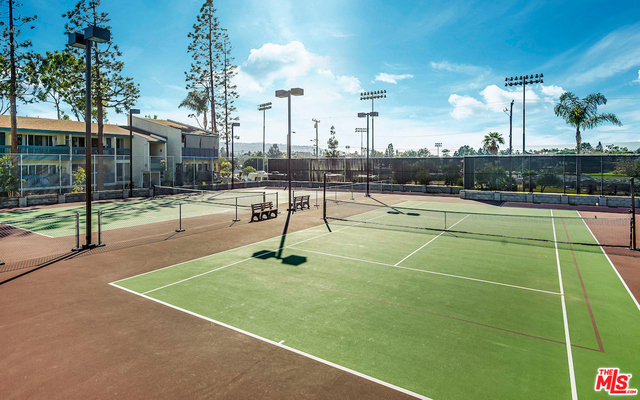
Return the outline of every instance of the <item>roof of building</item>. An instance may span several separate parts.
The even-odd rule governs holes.
[[[17,117],[17,126],[19,131],[39,131],[49,133],[85,133],[85,122],[81,121],[58,120],[53,119],[26,117]],[[103,133],[109,135],[116,135],[120,136],[129,135],[128,130],[118,125],[108,124],[104,124]],[[10,129],[10,115],[0,115],[0,130]],[[98,130],[98,123],[92,123],[92,133],[97,134]]]
[[[145,118],[145,120],[158,123],[172,128],[179,129],[183,133],[189,134],[204,135],[218,135],[218,134],[196,127],[176,121],[171,120],[151,119]]]

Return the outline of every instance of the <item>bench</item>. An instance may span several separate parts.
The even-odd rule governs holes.
[[[251,219],[252,223],[256,217],[258,221],[260,221],[266,218],[276,218],[278,214],[277,204],[274,208],[273,202],[264,202],[262,203],[251,204],[252,215]]]
[[[305,205],[307,209],[310,209],[310,203],[309,201],[310,195],[303,195],[301,196],[294,196],[293,205],[293,209],[296,210],[300,207],[300,210],[304,210]]]

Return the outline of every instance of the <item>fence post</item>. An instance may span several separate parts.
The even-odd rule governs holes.
[[[238,217],[238,199],[236,196],[235,201],[235,219],[231,220],[234,222],[240,221],[240,219]]]
[[[20,154],[20,164],[19,162],[20,168],[20,196],[22,197],[24,196],[23,191],[23,176],[22,172],[23,156],[24,155]]]
[[[59,155],[58,171],[59,183],[59,191],[60,195],[62,193],[61,180],[61,155]]]
[[[186,231],[182,228],[182,203],[179,203],[179,229],[176,230],[176,232],[182,232]]]

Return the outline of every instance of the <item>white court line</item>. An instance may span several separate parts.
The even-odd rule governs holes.
[[[584,219],[583,220],[585,225],[600,248],[602,252],[608,261],[618,277],[639,310],[640,310],[640,304],[631,291],[624,280],[621,276],[613,263],[610,259],[589,227]],[[576,211],[578,215],[582,218],[582,216],[579,211]]]
[[[568,322],[562,278],[561,267],[559,255],[555,225],[553,213],[551,209],[551,217],[555,249],[558,271],[560,294],[563,316],[564,327],[568,360],[570,380],[572,400],[578,400],[576,385],[574,368],[573,364],[572,351],[570,339]]]
[[[13,228],[22,230],[28,232],[43,236],[48,238],[52,238],[54,237],[50,236],[40,233],[23,228],[19,227],[9,224],[1,224],[4,225],[9,226]],[[68,236],[70,236],[69,234]]]
[[[267,251],[227,265],[187,278],[183,279],[179,281],[156,288],[143,293],[145,295],[152,292],[172,286],[204,275],[221,270],[234,265],[256,258],[258,258],[267,254],[274,253],[283,249],[315,239],[334,233],[342,231],[353,227],[361,224],[368,221],[385,216],[381,215],[370,219],[335,231],[332,231],[310,238],[304,240],[287,246],[283,246],[275,250]]]
[[[213,319],[159,300],[116,285],[113,283],[109,283],[113,286],[144,298],[158,303],[207,321],[216,324],[248,336],[265,342],[321,363],[381,385],[386,387],[422,400],[434,400],[427,397],[389,383],[359,372],[334,363],[329,361],[266,338]]]
[[[467,214],[466,216],[442,232],[422,246],[410,254],[405,257],[394,265],[397,266],[407,259],[432,242],[452,228],[456,225],[461,222],[465,219],[471,215]]]
[[[474,281],[491,284],[538,292],[556,295],[560,295],[560,293],[538,289],[520,286],[485,280],[450,274],[433,271],[416,269],[414,268],[406,267],[367,260],[321,252],[309,250],[303,248],[291,247],[292,249],[302,251],[333,257],[341,258],[350,260],[385,266],[395,268],[408,270],[418,272],[438,275],[461,279]]]

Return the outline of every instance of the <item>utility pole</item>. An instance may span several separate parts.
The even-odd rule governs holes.
[[[513,99],[510,104],[510,110],[505,107],[503,111],[506,113],[508,112],[509,117],[510,121],[510,125],[509,144],[509,155],[513,154],[512,153],[512,117],[514,101]]]
[[[373,115],[374,111],[374,99],[386,98],[386,90],[381,90],[383,91],[365,92],[361,93],[361,100],[371,100],[371,106],[372,104],[371,112]],[[371,153],[373,157],[375,151],[374,140],[374,123],[372,118],[371,123]]]
[[[318,125],[320,122],[321,121],[314,118],[311,120],[314,122],[314,126],[316,130],[316,136],[315,141],[316,149],[315,154],[316,158],[319,158],[319,154],[318,141],[319,140],[318,135]]]
[[[505,78],[505,86],[514,86],[523,85],[523,154],[526,154],[525,137],[525,101],[526,85],[529,84],[539,83],[543,83],[543,75],[541,72],[540,74],[520,76],[510,77]]]

